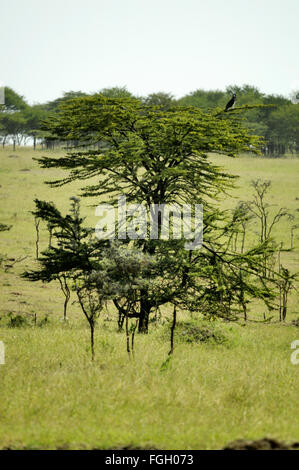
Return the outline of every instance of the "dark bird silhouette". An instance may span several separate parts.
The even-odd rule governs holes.
[[[237,94],[233,93],[232,97],[229,102],[228,102],[226,106],[225,111],[227,111],[234,106],[234,105],[236,101],[236,95]]]

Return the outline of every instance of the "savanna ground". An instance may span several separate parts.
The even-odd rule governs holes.
[[[190,319],[186,312],[178,312],[178,321],[189,321],[188,327],[178,325],[174,357],[167,367],[161,367],[169,350],[169,315],[172,309],[165,307],[161,321],[151,323],[149,335],[136,335],[135,360],[128,360],[124,333],[117,332],[115,313],[109,305],[103,314],[96,331],[96,360],[92,365],[90,358],[88,327],[76,303],[70,304],[67,323],[62,321],[63,297],[58,284],[31,283],[20,278],[20,273],[33,267],[35,262],[35,231],[33,218],[29,211],[34,209],[34,198],[54,201],[65,213],[69,208],[69,197],[79,193],[78,183],[52,190],[42,182],[59,177],[63,172],[40,169],[32,157],[47,153],[25,147],[14,152],[8,148],[0,151],[0,173],[1,223],[12,225],[11,231],[0,233],[2,255],[16,259],[26,258],[10,267],[1,267],[0,341],[5,343],[5,365],[0,365],[0,448],[97,448],[101,449],[129,447],[165,449],[219,449],[236,438],[257,439],[267,436],[287,441],[299,440],[298,405],[299,366],[291,363],[291,342],[299,338],[299,328],[291,323],[299,317],[298,292],[291,293],[286,324],[279,323],[276,311],[270,323],[263,323],[265,308],[257,303],[249,311],[249,322],[230,323],[218,321],[211,324],[194,316]],[[283,221],[275,231],[275,237],[290,248],[290,226],[299,223],[299,158],[269,159],[243,156],[235,160],[218,156],[217,162],[240,176],[237,189],[232,192],[234,199],[223,202],[223,207],[233,207],[239,199],[251,199],[250,181],[257,178],[273,180],[269,202],[288,208],[295,216],[295,222]],[[299,269],[299,228],[294,234],[294,252],[282,254],[282,263],[294,271]],[[89,225],[95,226],[94,200],[83,199],[81,207]],[[40,250],[46,248],[48,241],[45,227],[40,226]],[[19,315],[26,320],[21,326],[12,327],[13,319]],[[198,342],[198,331],[212,333]],[[3,264],[12,265],[12,260]]]

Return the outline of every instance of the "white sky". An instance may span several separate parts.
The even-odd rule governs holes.
[[[62,95],[62,91],[79,90],[92,93],[104,87],[125,86],[134,94],[143,95],[158,91],[168,91],[179,97],[199,88],[210,89],[222,89],[231,84],[241,85],[246,83],[257,86],[263,92],[288,95],[294,88],[299,88],[299,0],[0,0],[0,82],[13,88],[27,98],[30,103],[50,100]]]

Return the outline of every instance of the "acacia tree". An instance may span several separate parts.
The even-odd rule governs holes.
[[[13,142],[13,149],[15,150],[15,145],[21,143],[25,136],[26,125],[26,121],[24,113],[29,107],[24,98],[9,87],[5,87],[5,104],[1,105],[0,103],[0,133],[2,136],[2,145],[4,148],[7,139],[11,138]]]
[[[204,204],[204,242],[200,254],[184,250],[184,240],[161,240],[159,229],[158,239],[137,239],[134,243],[144,253],[157,256],[160,261],[161,289],[152,291],[147,287],[140,289],[138,316],[139,315],[139,332],[147,332],[150,314],[161,305],[183,297],[189,288],[194,290],[194,273],[200,273],[207,279],[211,270],[215,269],[213,264],[216,259],[227,265],[236,262],[237,256],[224,253],[220,238],[223,233],[227,235],[229,230],[222,214],[215,205],[221,194],[233,186],[234,177],[212,162],[210,154],[223,154],[233,157],[243,151],[259,152],[260,139],[248,133],[237,116],[244,108],[236,108],[226,114],[219,108],[210,113],[190,107],[177,107],[164,110],[151,106],[144,106],[136,99],[108,99],[100,95],[94,95],[61,104],[60,112],[47,121],[46,130],[55,138],[65,142],[71,141],[80,143],[80,150],[73,149],[66,156],[59,158],[42,157],[39,162],[43,168],[61,168],[69,172],[67,177],[48,183],[53,187],[61,186],[76,180],[86,181],[93,177],[97,178],[96,182],[83,186],[82,195],[95,197],[113,205],[117,204],[119,194],[125,194],[129,203],[141,203],[150,212],[150,204]],[[255,270],[251,255],[244,253],[237,263],[241,264],[250,263],[251,269]],[[207,297],[207,292],[198,295]],[[159,228],[163,221],[159,218]],[[98,149],[90,148],[96,144]]]
[[[26,122],[25,118],[21,112],[15,112],[11,113],[4,113],[0,118],[4,136],[3,139],[3,148],[7,138],[11,138],[13,142],[13,150],[15,151],[17,143],[19,146],[24,138],[26,126]]]
[[[278,246],[272,236],[273,228],[279,223],[281,219],[286,218],[290,221],[293,217],[286,208],[279,208],[278,211],[271,216],[270,211],[273,209],[274,205],[267,202],[268,192],[272,184],[270,180],[263,181],[258,179],[251,182],[251,185],[254,190],[253,200],[244,203],[247,209],[255,218],[258,222],[260,243],[266,242],[271,243],[274,249],[273,252],[277,252]],[[271,268],[273,268],[274,258],[268,258],[265,253],[264,266],[264,274],[267,275],[267,268],[269,271],[268,273],[271,277]]]

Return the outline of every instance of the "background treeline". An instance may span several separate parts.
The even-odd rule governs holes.
[[[238,86],[234,85],[226,88],[226,90],[212,90],[208,91],[199,89],[176,100],[172,94],[164,92],[153,93],[145,97],[136,97],[146,105],[157,105],[166,110],[171,106],[192,106],[207,110],[215,108],[224,108],[229,98],[233,92],[237,94],[237,106],[259,104],[270,105],[272,106],[251,110],[246,115],[246,127],[250,129],[252,133],[264,137],[265,144],[262,150],[265,156],[279,157],[289,154],[294,155],[299,153],[299,113],[298,92],[294,91],[292,95],[288,98],[281,95],[270,95],[262,93],[256,87],[248,85]],[[60,143],[49,139],[47,133],[42,128],[42,122],[52,114],[58,111],[60,103],[73,98],[87,96],[87,94],[80,91],[73,91],[65,92],[62,97],[46,103],[29,105],[24,97],[20,95],[10,88],[5,87],[5,105],[0,106],[0,142],[4,148],[6,144],[12,144],[15,150],[17,145],[22,145],[32,142],[35,149],[37,143],[46,148],[52,148]],[[124,87],[103,88],[100,93],[109,98],[121,98],[134,96]]]

